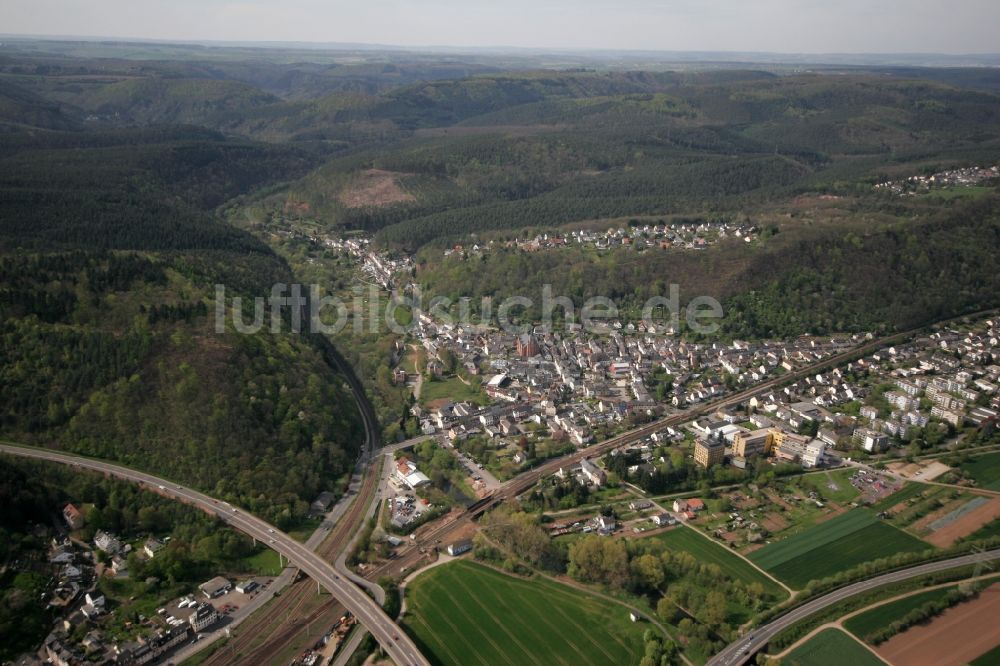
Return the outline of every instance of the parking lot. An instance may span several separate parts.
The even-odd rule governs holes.
[[[875,503],[899,490],[902,483],[894,480],[890,477],[868,469],[858,469],[850,478],[851,484],[862,493],[857,502],[864,503]]]
[[[457,458],[461,466],[465,469],[472,481],[473,488],[478,491],[483,495],[487,494],[499,488],[501,484],[492,474],[491,472],[479,464],[456,449],[449,446],[447,450],[451,451]]]
[[[158,611],[158,617],[168,626],[171,618],[178,620],[186,620],[191,614],[199,603],[207,602],[214,606],[223,618],[231,616],[246,605],[258,595],[270,586],[272,579],[268,577],[254,577],[257,587],[246,593],[237,592],[234,588],[223,594],[211,599],[206,598],[201,592],[194,592],[181,598],[172,600],[161,608],[162,613]]]

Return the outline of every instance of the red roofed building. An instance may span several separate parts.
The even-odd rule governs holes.
[[[408,457],[402,457],[397,462],[397,471],[400,477],[404,478],[411,473],[416,470],[416,466]]]
[[[673,501],[673,509],[675,512],[684,514],[688,517],[693,517],[694,513],[706,509],[703,501],[699,499],[678,499]],[[689,516],[686,514],[692,514]]]

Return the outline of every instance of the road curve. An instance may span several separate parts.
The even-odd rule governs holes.
[[[190,504],[215,515],[228,524],[274,549],[286,557],[289,561],[334,595],[346,608],[352,612],[378,641],[389,656],[400,666],[429,666],[429,663],[409,637],[384,612],[380,606],[365,593],[341,576],[334,567],[304,545],[260,519],[239,509],[194,490],[149,474],[110,463],[39,448],[0,444],[0,453],[55,462],[95,471],[137,483],[158,494]]]
[[[945,560],[918,565],[885,574],[840,588],[797,607],[768,624],[751,632],[746,636],[732,643],[710,660],[707,666],[740,666],[745,663],[773,637],[794,624],[830,606],[848,598],[887,584],[903,581],[912,578],[971,564],[990,561],[1000,557],[1000,548],[989,551],[975,553]]]

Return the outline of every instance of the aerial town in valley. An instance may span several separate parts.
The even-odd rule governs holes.
[[[845,352],[865,337],[804,338],[783,342],[698,345],[644,331],[642,325],[611,326],[606,336],[534,332],[518,336],[498,332],[470,334],[422,320],[417,336],[426,352],[426,374],[440,382],[448,372],[473,377],[488,403],[447,402],[428,409],[415,405],[425,434],[443,433],[452,445],[481,452],[477,462],[506,477],[532,464],[517,444],[523,436],[537,443],[534,450],[559,451],[553,444],[561,441],[579,448],[592,443],[598,430],[604,438],[646,419],[675,412]],[[907,443],[929,430],[936,441],[944,441],[967,424],[978,427],[997,418],[1000,404],[997,388],[1000,366],[993,362],[1000,332],[991,319],[969,332],[947,330],[878,352],[798,380],[692,422],[652,434],[642,453],[647,463],[658,443],[693,440],[692,460],[703,467],[723,464],[744,467],[748,458],[761,455],[813,468],[826,463],[826,452],[852,452],[878,454]],[[409,375],[397,372],[397,381],[408,381]]]
[[[640,251],[652,249],[672,250],[702,250],[725,239],[734,239],[750,244],[760,238],[760,228],[754,223],[747,221],[645,223],[638,220],[628,227],[616,227],[600,231],[580,229],[560,234],[540,234],[530,238],[520,238],[502,241],[494,240],[457,244],[443,251],[443,256],[458,258],[483,255],[495,250],[530,252],[572,247],[582,247],[600,251],[616,248],[626,248]],[[291,237],[297,236],[335,251],[345,253],[361,262],[363,279],[390,290],[402,276],[411,273],[415,265],[414,258],[406,254],[375,249],[369,236],[359,233],[346,237],[334,237],[315,233],[307,234],[283,228],[275,234]]]
[[[1000,2],[948,3],[682,2],[313,2],[139,3],[141,12],[59,0],[3,0],[0,48],[0,666],[1000,666],[1000,52],[996,50]]]
[[[847,351],[871,339],[872,335],[807,336],[786,340],[690,343],[667,327],[615,319],[600,322],[604,330],[587,332],[571,323],[556,332],[537,327],[520,335],[491,327],[441,323],[423,311],[410,330],[410,346],[419,347],[421,381],[460,381],[478,388],[475,400],[412,407],[425,434],[444,433],[454,443],[474,437],[487,438],[493,450],[517,456],[512,440],[544,431],[551,439],[583,446],[594,441],[594,430],[600,430],[605,437],[631,420],[665,415],[782,376]],[[998,415],[997,377],[1000,366],[993,362],[1000,331],[991,318],[972,331],[945,330],[873,353],[763,393],[712,420],[693,423],[689,430],[701,443],[726,442],[728,460],[735,462],[763,452],[812,466],[822,463],[824,447],[879,453],[912,438],[912,429],[924,429],[932,422],[956,430],[968,423],[979,426]],[[393,275],[407,274],[412,261],[364,250],[365,244],[346,240],[344,246],[358,260],[361,274],[382,276],[388,288],[395,285]],[[415,369],[399,366],[393,372],[394,382],[416,384]],[[813,430],[809,452],[797,430]],[[679,430],[672,428],[661,437],[679,437]],[[719,461],[717,450],[703,460]],[[531,434],[520,424],[535,423]]]
[[[543,511],[547,536],[554,540],[591,535],[622,538],[653,537],[684,526],[748,557],[813,523],[835,519],[855,506],[883,506],[909,482],[945,482],[949,487],[975,489],[977,480],[941,455],[958,450],[968,433],[991,431],[1000,421],[1000,318],[989,316],[931,330],[863,354],[850,354],[873,340],[873,334],[802,336],[788,340],[691,342],[665,326],[614,318],[589,331],[570,323],[554,331],[538,325],[516,334],[483,324],[465,326],[441,321],[422,311],[399,343],[392,382],[413,392],[412,416],[418,420],[421,435],[394,448],[379,497],[385,519],[348,560],[361,577],[401,563],[399,576],[436,559],[476,554],[476,529],[458,529],[446,543],[424,537],[542,465],[626,436],[622,444],[561,464],[520,493],[521,504]],[[42,649],[50,663],[159,663],[225,637],[261,605],[252,601],[276,580],[272,575],[220,575],[146,614],[134,612],[125,620],[95,584],[102,577],[129,578],[129,563],[153,559],[168,542],[151,535],[127,543],[108,531],[98,530],[87,545],[69,536],[84,527],[84,511],[69,503],[61,508],[65,529],[51,535],[50,565],[56,582],[49,605],[59,618]],[[374,250],[367,239],[309,239],[351,260],[357,280],[390,291],[410,279],[413,258]],[[925,498],[919,506],[945,506],[957,513],[927,535],[948,534],[951,523],[961,522],[965,535],[983,526],[996,507],[961,489],[953,496]],[[357,621],[348,612],[294,662],[309,665],[336,654]],[[329,512],[335,496],[327,491],[313,503],[317,516]],[[746,392],[747,397],[705,410],[700,408]],[[892,523],[899,508],[880,511],[881,520]],[[800,372],[832,361],[819,371]]]
[[[995,319],[985,319],[962,329],[947,328],[781,383],[782,376],[846,353],[872,339],[872,335],[804,336],[790,340],[692,343],[666,329],[617,319],[604,322],[604,330],[587,332],[571,324],[556,332],[538,326],[520,335],[481,325],[464,327],[421,314],[399,347],[401,362],[392,373],[393,382],[413,388],[416,400],[410,411],[419,419],[421,432],[455,455],[473,493],[460,498],[468,502],[487,495],[504,482],[548,459],[604,441],[644,423],[667,417],[775,379],[780,385],[690,421],[667,426],[609,453],[630,463],[609,474],[606,459],[584,459],[557,472],[557,479],[575,478],[582,486],[598,491],[610,478],[656,493],[655,472],[673,454],[682,467],[705,469],[698,478],[727,478],[719,470],[748,470],[764,460],[787,469],[823,469],[865,459],[910,458],[952,442],[963,429],[989,427],[1000,415],[1000,366],[996,362],[1000,331]],[[393,527],[403,532],[448,508],[433,503],[452,482],[431,479],[413,458],[400,450],[393,495],[387,499]],[[361,275],[383,274],[387,289],[408,275],[411,261],[390,258],[353,243],[348,246]],[[557,523],[556,532],[613,533],[604,516],[568,525]],[[919,464],[891,463],[925,481],[950,470],[941,464],[922,471]],[[446,394],[469,394],[468,399],[421,399],[420,392],[439,383],[454,388]],[[673,521],[693,517],[698,508],[672,512]],[[397,267],[391,276],[380,272],[383,266]]]

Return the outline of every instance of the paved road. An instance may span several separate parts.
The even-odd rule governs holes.
[[[185,645],[171,655],[170,661],[180,663],[205,649],[216,641],[228,636],[228,632],[232,631],[249,619],[258,611],[267,612],[263,607],[293,582],[299,570],[291,566],[285,566],[268,587],[230,616],[231,622],[213,630],[203,632],[204,638],[196,642]],[[312,550],[317,550],[329,533],[330,529],[343,517],[362,484],[362,474],[356,471],[349,484],[348,490],[324,517],[323,521],[304,544]],[[376,596],[376,600],[381,603],[381,599]]]
[[[345,666],[354,654],[368,633],[362,626],[358,626],[351,634],[347,641],[341,646],[339,646],[334,659],[330,662],[331,666]]]
[[[430,666],[409,637],[384,613],[381,607],[364,592],[343,578],[335,568],[306,546],[251,514],[191,489],[142,472],[109,463],[43,449],[0,444],[0,452],[18,456],[45,460],[96,471],[137,483],[164,496],[182,501],[214,514],[226,523],[266,544],[286,557],[292,563],[329,591],[363,623],[398,666]]]
[[[483,485],[488,492],[493,492],[501,488],[502,483],[494,477],[490,471],[479,465],[471,458],[467,456],[449,442],[447,442],[447,437],[442,436],[439,442],[443,448],[451,453],[457,460],[471,481],[473,476],[479,476]]]
[[[763,648],[772,637],[805,618],[843,600],[884,585],[979,562],[986,562],[1000,557],[1000,548],[990,551],[971,554],[937,562],[928,563],[889,573],[843,587],[795,608],[784,615],[732,643],[708,662],[708,666],[740,666],[749,661],[756,652]]]

